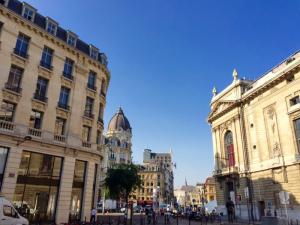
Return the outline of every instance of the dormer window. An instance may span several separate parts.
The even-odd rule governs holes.
[[[68,30],[67,37],[67,44],[71,46],[75,47],[76,45],[77,36],[73,33],[69,31]]]
[[[47,17],[46,20],[46,28],[47,32],[48,32],[55,36],[57,31],[57,28],[58,24],[54,21],[51,19]]]
[[[90,57],[96,60],[98,59],[98,51],[99,53],[98,49],[90,45]]]
[[[34,20],[35,15],[36,11],[36,9],[26,3],[23,3],[22,15],[24,18],[33,22]]]

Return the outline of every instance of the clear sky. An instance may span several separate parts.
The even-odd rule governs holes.
[[[270,0],[205,0],[87,0],[83,1],[75,0],[26,0],[46,16],[49,16],[59,22],[62,27],[72,30],[88,43],[92,43],[108,56],[111,79],[105,112],[105,127],[116,110],[121,105],[133,128],[133,153],[134,161],[141,162],[143,148],[149,148],[156,152],[167,151],[172,147],[177,168],[175,172],[175,186],[183,185],[186,178],[189,185],[203,180],[212,173],[213,163],[210,128],[206,121],[210,109],[211,91],[214,85],[220,90],[232,82],[232,70],[236,67],[241,77],[256,78],[300,48],[300,0]]]

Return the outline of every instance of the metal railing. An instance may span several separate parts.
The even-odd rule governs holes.
[[[45,96],[38,93],[35,93],[34,95],[34,99],[47,103],[48,102],[48,98]]]
[[[5,82],[5,89],[18,93],[21,93],[22,92],[22,88],[20,86],[16,86],[12,84],[7,82],[6,84]]]
[[[91,148],[91,143],[86,141],[82,141],[82,146],[86,148]]]
[[[58,107],[66,110],[70,110],[70,106],[64,103],[58,102]]]

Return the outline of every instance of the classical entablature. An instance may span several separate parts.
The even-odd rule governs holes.
[[[237,106],[238,106],[240,101],[238,100],[221,100],[214,104],[213,108],[212,106],[212,110],[209,114],[208,118],[208,122],[211,122],[216,119],[220,117],[236,107]]]

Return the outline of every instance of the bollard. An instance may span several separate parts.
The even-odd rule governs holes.
[[[178,225],[178,214],[177,212],[176,224]]]

